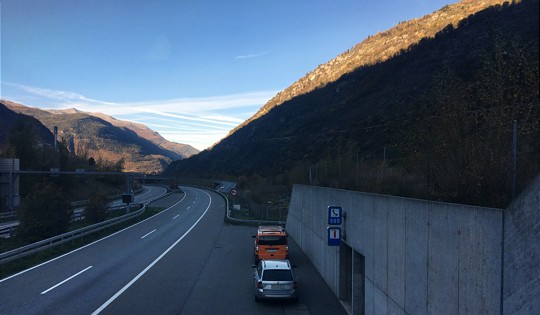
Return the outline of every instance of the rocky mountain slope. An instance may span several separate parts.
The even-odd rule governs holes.
[[[171,142],[162,137],[159,133],[149,128],[143,124],[127,121],[119,120],[113,117],[100,113],[91,113],[91,115],[101,118],[109,122],[115,126],[132,130],[138,135],[143,138],[146,139],[159,146],[178,155],[176,158],[172,157],[174,160],[186,158],[198,153],[200,151],[189,145],[173,142]]]
[[[144,125],[131,122],[122,121],[103,114],[82,112],[75,109],[61,110],[44,110],[26,106],[5,100],[0,102],[13,112],[33,117],[37,119],[52,132],[56,125],[58,129],[58,141],[64,141],[67,148],[76,155],[86,157],[92,157],[96,160],[101,159],[105,161],[115,162],[123,158],[125,171],[130,171],[148,173],[159,173],[172,161],[185,158],[197,153],[196,149],[188,145],[170,143],[157,133]]]
[[[419,18],[403,22],[391,29],[371,36],[335,58],[324,64],[320,65],[293,84],[279,93],[270,100],[255,114],[231,133],[268,112],[273,108],[297,96],[308,93],[338,79],[345,74],[349,73],[360,67],[368,66],[383,62],[424,39],[432,38],[440,31],[449,25],[457,26],[460,21],[477,12],[494,5],[503,4],[507,0],[464,0],[444,7],[437,11]]]
[[[523,187],[529,179],[540,171],[540,112],[538,96],[538,51],[539,41],[538,0],[525,0],[500,5],[501,1],[476,1],[464,0],[419,19],[401,23],[392,29],[372,36],[330,62],[319,67],[268,102],[260,111],[212,148],[188,159],[172,163],[165,172],[185,176],[262,176],[272,182],[285,184],[304,183],[415,197],[502,207],[510,199],[512,122],[518,122],[518,186]]]
[[[12,111],[1,102],[0,103],[0,152],[2,149],[2,144],[6,143],[10,136],[10,131],[15,125],[18,122],[22,119],[28,119],[29,122],[33,127],[37,134],[40,143],[51,146],[54,146],[54,138],[53,133],[40,123],[37,119]]]

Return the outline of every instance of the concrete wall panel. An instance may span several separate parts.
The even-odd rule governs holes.
[[[331,278],[330,282],[327,282],[334,292],[339,292],[339,251],[336,249],[339,247],[333,247],[325,246],[326,256],[324,269],[326,274]]]
[[[287,229],[337,295],[340,287],[339,260],[339,248],[326,246],[327,206],[340,204],[348,214],[343,227],[346,233],[345,243],[365,257],[365,309],[367,314],[391,313],[399,314],[403,313],[420,314],[498,313],[500,308],[501,256],[502,214],[500,210],[377,195],[324,188],[298,185],[294,187],[289,210]],[[341,279],[353,279],[341,275]]]
[[[375,286],[386,293],[388,289],[388,231],[387,227],[388,223],[388,213],[386,204],[380,199],[384,199],[384,197],[376,196],[377,200],[374,204],[374,210],[373,214],[374,218],[374,225],[375,227],[373,237],[374,242],[373,261],[373,271],[374,273],[373,278]]]
[[[530,186],[512,203],[505,213],[504,224],[504,286],[503,290],[504,314],[540,314],[540,215],[540,176],[537,176]]]
[[[390,298],[388,298],[388,310],[387,314],[392,315],[406,315],[407,313],[401,308],[400,304],[397,303]]]
[[[463,209],[461,213],[459,268],[459,284],[465,283],[468,285],[460,285],[459,298],[460,304],[460,313],[489,314],[498,313],[500,310],[499,306],[500,296],[500,284],[495,281],[500,281],[500,277],[490,277],[490,275],[500,273],[501,267],[501,247],[496,245],[502,243],[502,235],[496,226],[501,223],[500,216],[495,213],[482,213],[482,211],[471,211]],[[482,296],[481,300],[477,301],[477,296]]]
[[[374,201],[366,198],[367,199],[362,200],[362,210],[363,218],[361,236],[362,234],[362,239],[358,241],[363,245],[358,247],[354,243],[352,248],[357,248],[360,253],[364,255],[365,259],[365,274],[368,279],[374,279],[374,260],[375,238],[375,230],[374,211],[375,213]],[[348,222],[349,230],[354,226],[354,222]]]
[[[388,294],[390,299],[401,305],[405,305],[405,298],[406,254],[406,219],[405,212],[406,205],[403,205],[400,201],[396,202],[395,200],[390,199],[388,203],[388,241],[387,245],[388,251]]]
[[[406,230],[405,287],[405,310],[410,314],[427,314],[428,295],[427,291],[428,283],[427,269],[428,263],[428,215],[431,205],[427,203],[421,204],[409,205],[406,209]]]
[[[415,314],[438,313],[500,313],[501,306],[506,313],[540,313],[540,251],[540,177],[507,209],[504,221],[504,238],[502,236],[503,219],[501,210],[357,193],[317,187],[295,186],[289,210],[287,229],[335,291],[339,289],[339,257],[337,249],[330,250],[326,244],[326,207],[333,204],[342,205],[347,213],[345,228],[348,245],[365,257],[365,313],[372,314],[384,310],[393,313],[400,308],[407,313]],[[503,305],[499,298],[504,283]],[[501,280],[501,268],[504,268],[504,282]],[[501,245],[504,239],[504,253]]]
[[[374,286],[372,281],[368,278],[366,278],[365,281],[365,314],[377,314],[375,313],[374,294]]]
[[[384,292],[380,290],[375,287],[373,301],[374,299],[374,313],[372,314],[388,314],[388,297]]]
[[[429,220],[428,267],[428,312],[432,314],[458,314],[459,298],[458,294],[459,290],[458,276],[459,268],[459,239],[460,212],[451,213],[448,205],[443,204],[439,207],[433,207],[429,214]]]

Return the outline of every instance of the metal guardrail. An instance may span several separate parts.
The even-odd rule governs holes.
[[[16,217],[16,211],[11,211],[9,212],[4,212],[0,213],[0,219],[3,219]]]
[[[140,210],[130,213],[105,221],[53,237],[15,249],[0,254],[0,265],[21,258],[31,255],[44,250],[78,238],[101,230],[126,221],[140,215],[145,211],[147,206],[154,201],[167,196],[172,193],[167,193],[163,195],[155,197],[145,203]],[[15,228],[10,226],[3,229],[2,230],[9,228]]]
[[[285,225],[287,221],[275,221],[266,220],[244,219],[240,219],[234,218],[230,216],[231,212],[231,210],[229,206],[229,201],[227,196],[219,191],[212,190],[222,196],[225,200],[226,204],[226,219],[228,222],[240,224],[253,225],[267,224],[272,225]]]
[[[11,237],[19,224],[19,222],[13,222],[13,223],[0,227],[0,237],[4,238],[8,238]],[[83,211],[75,211],[72,216],[71,218],[71,222],[75,222],[81,220],[85,218],[85,212]],[[127,206],[125,205],[122,205],[118,206],[108,206],[106,210],[107,211],[112,211],[125,210]],[[140,205],[138,206],[142,205],[140,204],[135,203],[130,205],[130,209],[135,205]]]
[[[18,223],[12,223],[7,225],[6,225],[1,228],[0,229],[0,237],[9,237],[11,236],[18,225]]]
[[[274,225],[285,225],[287,221],[274,221],[266,220],[246,219],[239,219],[231,217],[230,214],[231,210],[227,207],[227,220],[230,222],[238,223],[238,224],[259,225],[263,224]]]
[[[227,222],[248,225],[258,225],[262,224],[275,225],[285,225],[287,221],[277,221],[261,220],[251,219],[253,220],[243,219],[239,219],[231,217],[230,214],[231,211],[229,207],[229,201],[227,196],[220,191],[203,186],[195,185],[184,185],[188,186],[208,190],[214,192],[218,194],[225,200],[226,204],[226,212],[225,216]]]
[[[124,222],[142,214],[146,208],[145,204],[141,209],[134,212],[130,213],[102,222],[69,232],[34,243],[9,251],[0,254],[0,265],[5,263],[37,253],[44,250],[78,238],[101,230],[120,223]]]
[[[31,255],[44,250],[64,243],[109,227],[129,220],[143,213],[149,204],[154,201],[169,195],[170,193],[153,198],[145,203],[140,210],[130,213],[102,222],[69,232],[47,239],[21,247],[4,253],[0,253],[0,265],[1,265],[10,261]]]

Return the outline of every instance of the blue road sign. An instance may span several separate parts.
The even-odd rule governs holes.
[[[343,211],[341,206],[329,206],[328,209],[328,225],[341,225],[343,216],[342,215]]]
[[[327,228],[328,232],[328,245],[331,246],[338,246],[340,245],[341,233],[341,228],[339,227],[329,227]]]

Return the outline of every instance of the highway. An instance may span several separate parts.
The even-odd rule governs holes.
[[[135,195],[134,198],[134,203],[144,203],[154,199],[161,196],[165,194],[167,190],[165,187],[157,186],[143,186],[143,191],[140,193]],[[121,198],[110,203],[109,206],[118,206],[123,205]]]
[[[252,235],[254,227],[226,225],[223,221],[226,201],[216,193],[196,188],[182,187],[185,193],[172,195],[166,198],[171,205],[176,197],[173,205],[157,215],[131,227],[72,252],[16,275],[0,280],[0,314],[116,314],[120,313],[139,314],[205,314],[214,313],[237,314],[346,314],[335,296],[293,242],[291,246],[291,260],[300,267],[296,270],[300,283],[301,293],[299,303],[271,302],[255,303],[252,291]]]
[[[134,203],[145,203],[165,194],[167,190],[166,188],[159,186],[143,186],[142,192],[134,196]],[[11,221],[7,222],[0,223],[0,237],[10,237],[10,228],[15,228],[19,225],[19,221]],[[109,203],[108,206],[111,207],[125,206],[125,205],[120,198]],[[80,219],[81,214],[84,210],[84,208],[74,208],[75,220]]]

